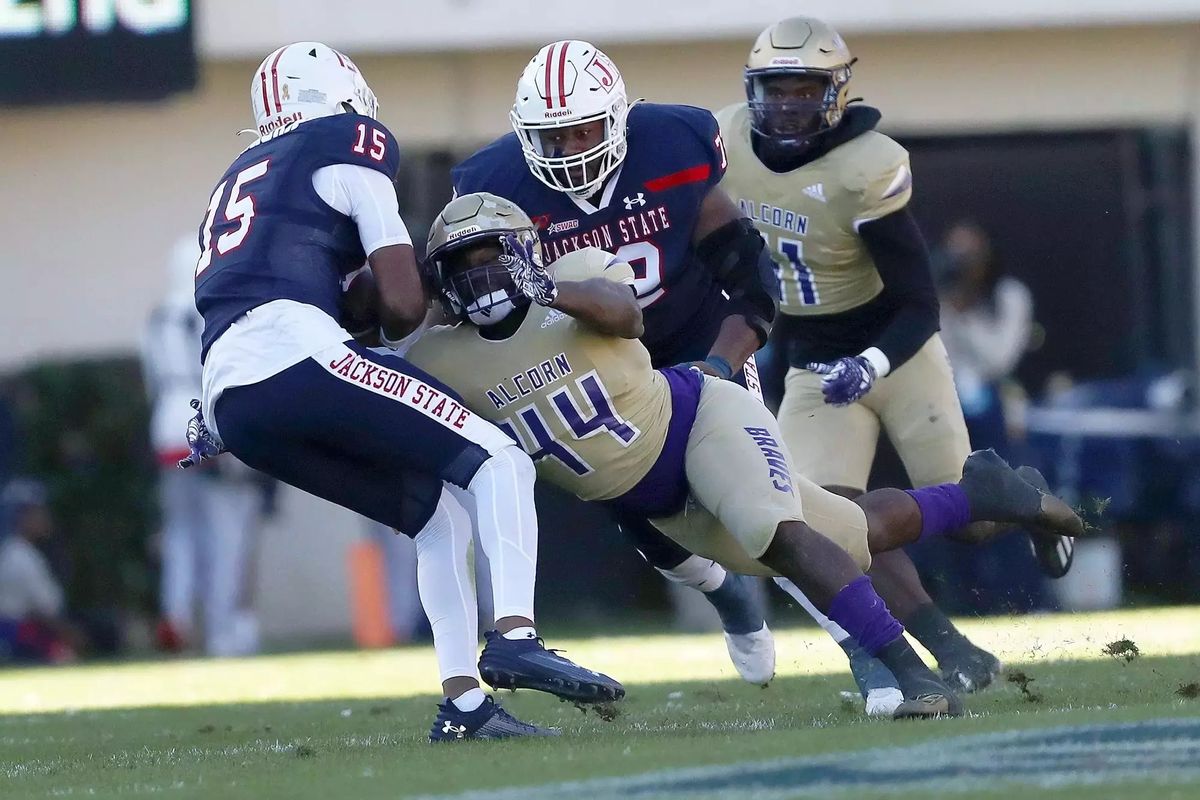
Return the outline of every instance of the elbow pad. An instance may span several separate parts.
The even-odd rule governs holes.
[[[765,241],[748,218],[740,218],[716,229],[697,244],[696,251],[699,258],[712,272],[728,296],[736,313],[741,313],[752,328],[759,334],[760,344],[765,344],[776,316],[780,295],[780,289],[774,263],[765,247]]]

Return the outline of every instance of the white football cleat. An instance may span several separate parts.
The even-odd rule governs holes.
[[[872,717],[878,716],[891,718],[896,710],[904,700],[903,693],[897,688],[883,687],[869,690],[865,703],[865,712],[867,716]]]
[[[724,634],[731,660],[742,679],[748,683],[765,686],[774,678],[776,662],[775,641],[765,622],[759,630],[746,634]]]

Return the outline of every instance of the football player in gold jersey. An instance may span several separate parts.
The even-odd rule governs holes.
[[[570,252],[545,269],[536,230],[528,216],[511,202],[484,192],[453,199],[433,223],[427,247],[430,277],[458,324],[430,329],[407,354],[411,362],[439,374],[469,408],[498,425],[531,454],[541,476],[587,500],[601,501],[643,516],[686,548],[737,572],[788,578],[865,649],[892,670],[904,695],[897,718],[960,714],[959,700],[921,661],[863,572],[872,555],[923,538],[949,535],[985,519],[1078,530],[1082,522],[1064,503],[1032,486],[990,450],[970,456],[962,480],[907,492],[885,488],[850,501],[796,475],[775,419],[746,389],[686,365],[654,370],[647,350],[637,339],[643,330],[631,266],[595,247]]]
[[[797,16],[769,26],[754,43],[744,73],[748,102],[728,107],[717,114],[728,153],[728,170],[722,185],[765,236],[781,277],[782,299],[776,331],[790,364],[778,422],[801,475],[839,494],[853,498],[865,490],[880,430],[885,430],[899,452],[914,487],[957,480],[970,446],[945,349],[938,334],[939,314],[925,242],[910,210],[912,176],[905,148],[875,130],[881,113],[865,105],[849,106],[849,83],[854,59],[838,32],[819,20]],[[908,557],[899,549],[876,559],[870,575],[905,626],[935,655],[946,679],[971,692],[990,684],[1001,666],[994,656],[969,642],[931,601]],[[1035,534],[1032,540],[1044,571],[1056,577],[1066,571],[1060,537]]]

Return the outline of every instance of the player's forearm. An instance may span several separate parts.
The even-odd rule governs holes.
[[[908,206],[879,219],[865,223],[859,228],[859,233],[883,281],[887,293],[898,302],[897,311],[873,344],[886,358],[892,371],[909,360],[940,327],[939,305],[932,281],[929,253],[923,236]]]
[[[633,293],[627,285],[613,282],[603,278],[595,278],[584,281],[561,281],[557,283],[558,295],[551,307],[561,311],[602,333],[629,339],[639,338],[643,332],[642,312]]]
[[[728,362],[735,377],[740,372],[747,359],[760,347],[759,333],[749,325],[741,314],[732,314],[724,319],[717,337],[710,350],[709,357],[718,357]]]
[[[914,356],[940,328],[937,306],[932,308],[921,304],[906,304],[899,309],[873,345],[886,356],[889,366],[888,372],[893,371]]]

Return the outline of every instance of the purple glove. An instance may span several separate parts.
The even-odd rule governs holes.
[[[179,468],[184,469],[195,466],[206,460],[216,457],[225,451],[223,445],[207,427],[204,419],[200,401],[194,398],[190,404],[197,413],[188,424],[186,437],[191,452],[188,456],[178,462]]]
[[[805,368],[822,376],[822,390],[826,404],[837,406],[846,406],[858,401],[869,392],[877,375],[874,366],[863,356],[840,358],[831,363],[808,363]]]
[[[533,240],[523,243],[514,234],[508,233],[502,239],[503,253],[499,258],[500,263],[505,266],[517,287],[527,297],[540,306],[550,306],[557,297],[558,291],[554,281],[543,266],[539,266],[533,249],[539,245]]]

